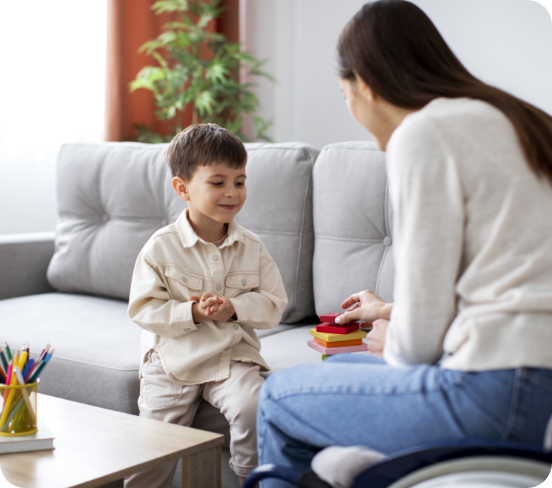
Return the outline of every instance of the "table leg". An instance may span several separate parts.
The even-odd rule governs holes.
[[[221,488],[221,446],[213,448],[191,455],[182,458],[182,488]]]

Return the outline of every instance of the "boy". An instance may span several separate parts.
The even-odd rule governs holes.
[[[233,219],[246,201],[245,170],[247,155],[243,143],[228,131],[214,124],[202,124],[188,128],[175,137],[167,150],[173,188],[188,206],[175,223],[160,230],[151,237],[138,256],[133,275],[129,303],[129,317],[144,330],[142,338],[141,390],[139,400],[140,416],[190,426],[202,398],[221,410],[230,424],[230,466],[241,480],[257,465],[256,442],[256,412],[258,393],[263,381],[259,371],[269,369],[259,352],[261,344],[253,329],[269,329],[276,326],[287,303],[287,298],[278,268],[257,236],[240,227]],[[125,487],[170,487],[176,466],[174,462],[127,477]]]

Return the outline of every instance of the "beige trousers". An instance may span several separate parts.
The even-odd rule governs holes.
[[[191,425],[202,398],[221,411],[230,424],[230,468],[239,476],[244,477],[257,466],[256,431],[256,413],[259,391],[264,379],[259,375],[260,368],[257,364],[232,361],[230,367],[230,378],[219,382],[210,382],[198,385],[184,386],[173,382],[164,371],[157,353],[152,350],[148,361],[143,365],[140,396],[138,401],[140,416],[185,426]],[[171,488],[177,461],[167,463],[159,467],[137,473],[125,478],[125,488]]]

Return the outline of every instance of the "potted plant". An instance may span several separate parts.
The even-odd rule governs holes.
[[[256,139],[269,140],[266,134],[269,123],[255,113],[261,104],[252,90],[252,83],[240,83],[238,77],[240,70],[244,68],[248,76],[261,76],[273,81],[272,77],[261,69],[264,62],[259,60],[249,52],[242,50],[240,43],[228,43],[223,35],[209,30],[210,21],[220,16],[223,9],[219,7],[220,0],[163,0],[155,2],[151,9],[158,15],[165,12],[172,14],[177,18],[163,25],[163,31],[158,37],[143,44],[139,50],[156,59],[158,66],[145,66],[130,84],[130,92],[142,88],[152,92],[157,107],[156,118],[170,121],[170,133],[165,137],[144,126],[136,126],[139,141],[153,143],[166,142],[183,129],[183,113],[189,106],[192,110],[192,123],[209,122],[221,125],[244,140],[242,114],[248,114],[255,125]]]

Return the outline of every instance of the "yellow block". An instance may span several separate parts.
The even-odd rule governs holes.
[[[361,339],[366,337],[366,332],[359,330],[357,330],[348,334],[343,334],[327,333],[317,332],[315,328],[310,329],[310,334],[314,336],[327,342],[336,342],[352,340],[357,339]]]

